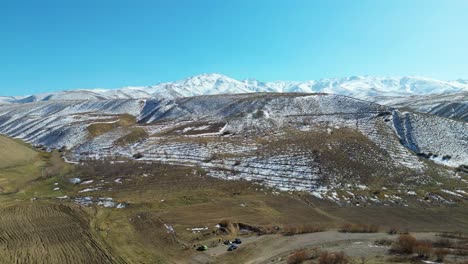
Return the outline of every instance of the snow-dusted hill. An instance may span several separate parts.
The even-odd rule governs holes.
[[[427,113],[440,116],[468,121],[468,92],[458,92],[460,93],[437,94],[390,97],[377,97],[371,98],[374,102],[400,108],[407,108],[418,112]]]
[[[441,156],[451,156],[449,165],[456,166],[468,163],[468,124],[434,116],[426,116],[414,113],[405,113],[388,107],[366,101],[339,95],[284,93],[248,93],[233,95],[185,97],[171,100],[163,98],[149,99],[122,99],[87,101],[50,101],[19,104],[8,104],[0,105],[0,133],[24,139],[30,142],[56,148],[64,146],[70,149],[86,142],[89,137],[88,126],[93,123],[116,122],[120,114],[129,114],[135,116],[140,124],[155,124],[171,122],[177,127],[187,122],[213,122],[226,124],[224,129],[232,133],[253,136],[260,132],[270,132],[289,126],[301,129],[325,123],[331,123],[360,130],[371,135],[379,132],[372,128],[374,117],[380,115],[388,115],[392,110],[394,114],[388,118],[386,125],[393,124],[394,136],[399,138],[403,145],[416,153],[432,153]]]
[[[23,97],[14,97],[4,96],[0,96],[0,104],[6,104],[14,102],[22,98]]]
[[[293,92],[306,93],[327,93],[343,95],[361,99],[370,99],[377,96],[405,96],[464,92],[468,92],[468,82],[463,80],[451,81],[443,81],[421,77],[380,77],[362,76],[304,81],[283,81],[263,82],[251,79],[241,81],[219,74],[204,74],[193,76],[183,80],[158,84],[153,86],[139,87],[128,87],[110,90],[103,89],[66,91],[15,98],[0,99],[0,102],[4,101],[21,103],[38,101],[63,100],[89,100],[112,99],[132,99],[161,97],[169,99],[202,95],[229,94],[261,92],[272,92],[289,93]]]
[[[334,197],[335,190],[385,187],[411,189],[419,188],[425,184],[434,185],[443,181],[456,180],[461,185],[466,184],[455,168],[468,163],[468,123],[436,116],[403,111],[367,101],[340,95],[288,93],[243,93],[245,94],[211,95],[177,98],[123,99],[76,101],[64,100],[0,105],[0,133],[48,148],[67,149],[66,159],[74,161],[91,158],[124,158],[133,159],[137,153],[141,160],[202,167],[212,177],[254,180],[286,190],[305,190],[340,203],[344,201]],[[388,196],[389,203],[402,203],[400,199]],[[129,115],[134,116],[137,123],[129,121]],[[375,201],[368,197],[361,196],[367,202]]]

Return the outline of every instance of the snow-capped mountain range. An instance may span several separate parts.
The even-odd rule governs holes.
[[[305,81],[281,81],[263,82],[251,79],[239,81],[221,74],[202,74],[177,81],[157,84],[152,86],[128,87],[117,89],[87,89],[64,91],[25,96],[7,97],[0,97],[0,103],[24,103],[40,101],[83,100],[126,99],[149,98],[159,97],[170,99],[203,95],[267,92],[287,93],[291,92],[306,93],[326,93],[344,95],[356,98],[372,100],[373,97],[392,96],[404,96],[468,92],[468,80],[444,81],[422,77],[381,77],[361,76]]]

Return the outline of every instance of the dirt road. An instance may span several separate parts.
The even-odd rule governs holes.
[[[290,252],[301,249],[308,248],[316,248],[325,249],[333,251],[343,251],[348,255],[354,257],[363,257],[383,255],[388,251],[388,247],[375,245],[373,242],[379,239],[389,239],[393,240],[397,237],[383,233],[342,233],[335,231],[322,232],[290,236],[274,235],[255,236],[243,238],[243,242],[237,250],[232,252],[227,252],[227,246],[220,245],[209,250],[194,257],[192,263],[251,263],[285,263]],[[418,233],[413,235],[418,238],[423,239],[429,239],[434,238],[435,233]]]

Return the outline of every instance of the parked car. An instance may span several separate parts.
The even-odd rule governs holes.
[[[232,251],[237,249],[238,247],[238,245],[236,244],[231,244],[228,249],[228,251]]]
[[[236,239],[232,241],[232,243],[237,244],[241,244],[242,243],[241,239],[238,238],[234,238]]]
[[[205,245],[202,245],[198,247],[197,250],[198,251],[205,251],[209,248]]]

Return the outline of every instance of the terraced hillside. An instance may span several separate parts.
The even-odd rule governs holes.
[[[55,201],[49,202],[39,202],[34,195],[38,194],[36,187],[41,185],[49,177],[57,176],[66,171],[66,165],[53,153],[47,153],[35,150],[23,142],[0,136],[0,152],[1,156],[0,173],[0,263],[83,263],[119,263],[118,258],[114,258],[107,250],[106,246],[97,241],[90,229],[89,220],[89,214],[75,205],[61,205]],[[53,190],[48,188],[44,193],[46,195],[55,194]]]
[[[0,208],[0,263],[97,263],[120,263],[124,262],[114,258],[109,252],[107,247],[96,241],[89,229],[88,216],[84,211],[76,206],[69,206],[35,202],[37,203],[22,203]]]

